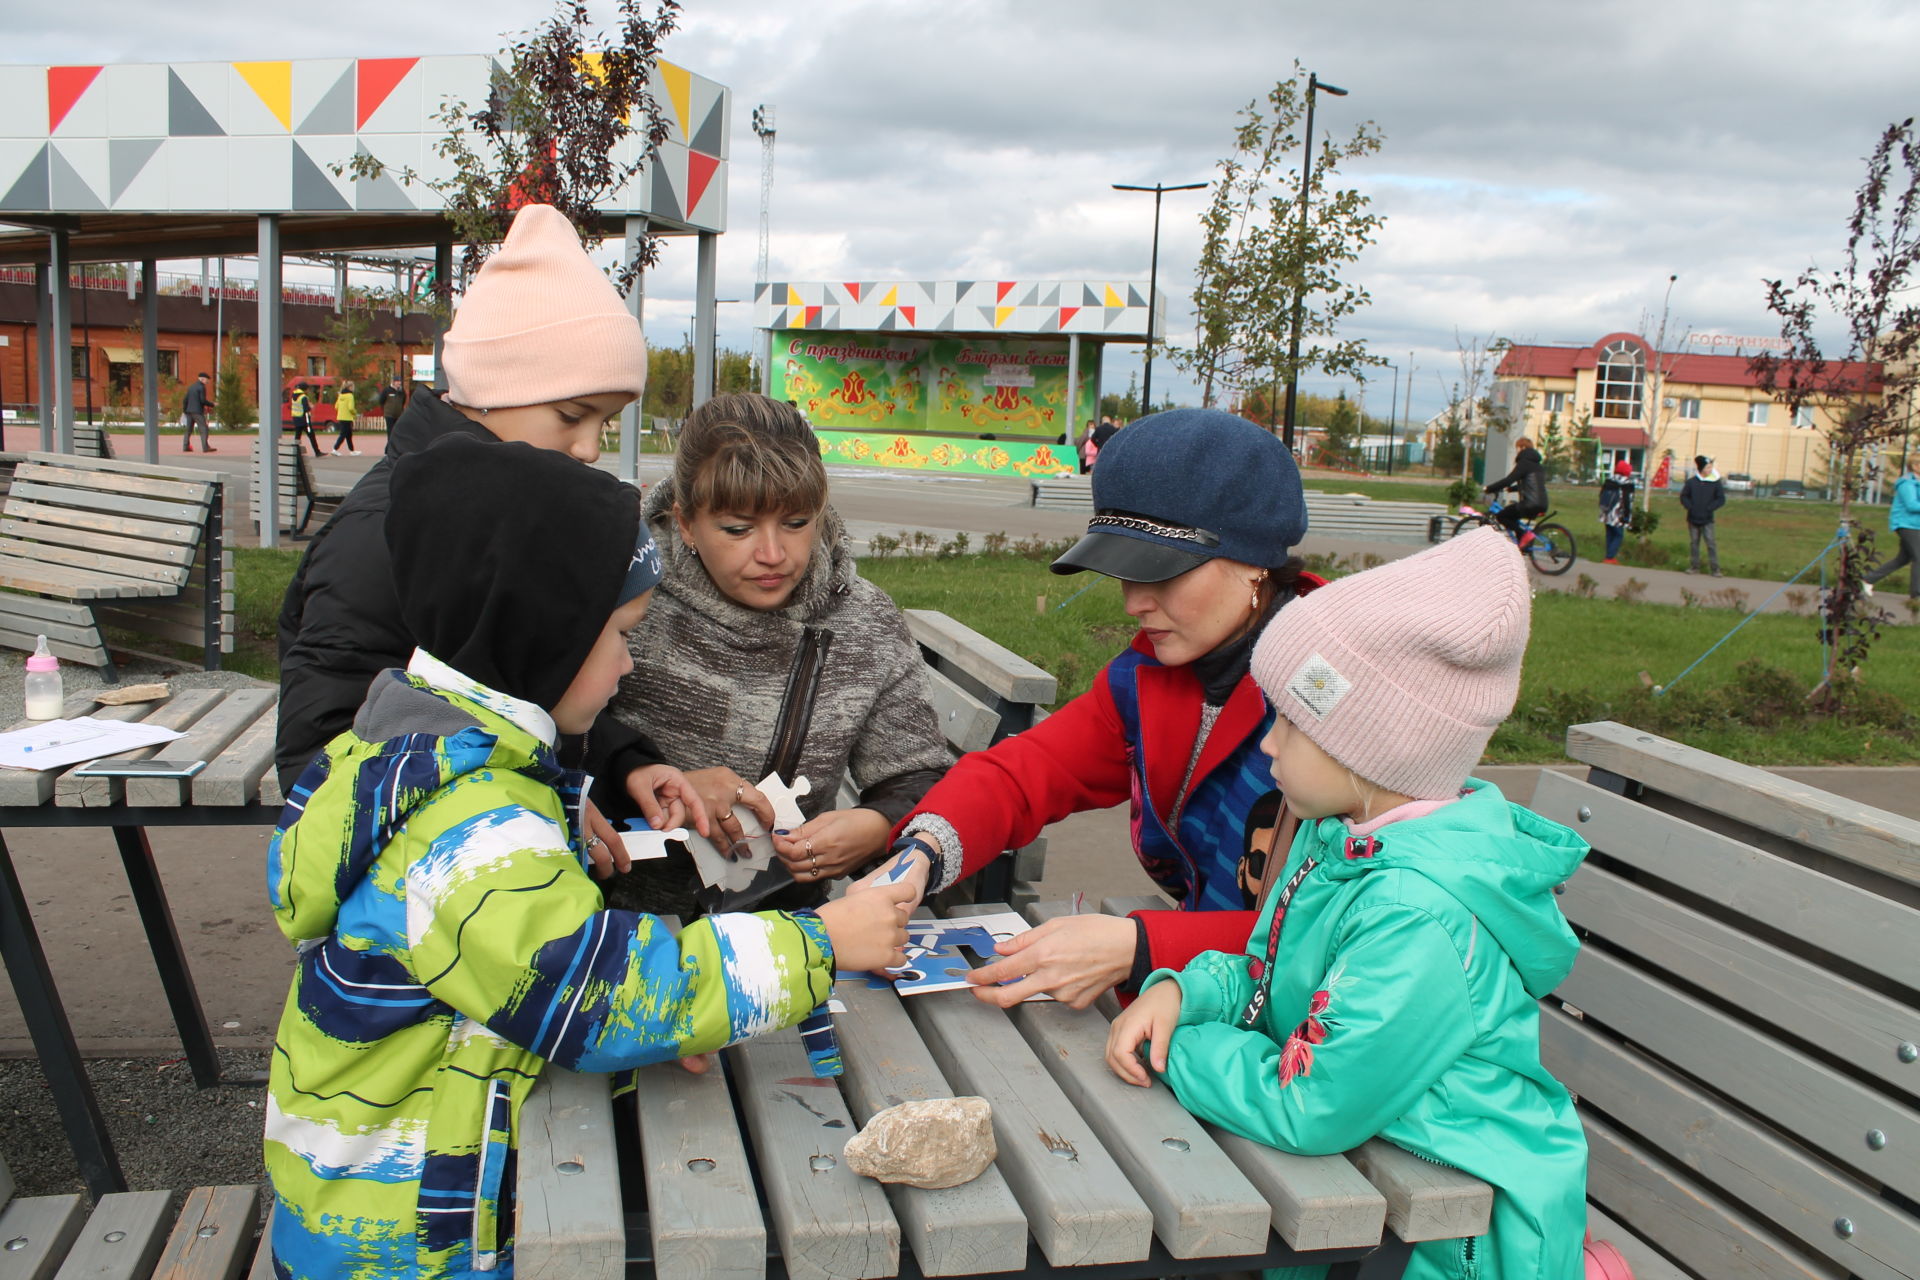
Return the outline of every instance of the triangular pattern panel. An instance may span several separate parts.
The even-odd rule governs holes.
[[[51,144],[49,154],[51,207],[79,211],[105,211],[111,184],[107,141],[98,139],[68,139]]]
[[[349,135],[355,132],[355,63],[349,59],[300,60],[293,64],[291,107],[296,133]]]

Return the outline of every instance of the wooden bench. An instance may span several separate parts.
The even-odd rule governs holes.
[[[277,453],[276,496],[279,513],[278,528],[292,536],[302,536],[317,508],[329,513],[337,508],[351,490],[352,484],[323,483],[315,479],[306,451],[296,443],[282,440]],[[250,500],[256,526],[263,506],[259,474],[260,444],[256,441],[249,453]]]
[[[1091,516],[1094,510],[1090,475],[1035,478],[1030,481],[1030,505],[1037,509],[1084,512]]]
[[[1590,1146],[1589,1193],[1597,1236],[1611,1236],[1636,1263],[1635,1280],[1912,1277],[1920,1273],[1920,824],[1616,723],[1571,726],[1567,753],[1590,766],[1586,780],[1543,770],[1530,807],[1589,839],[1594,852],[1566,886],[1560,903],[1584,942],[1574,972],[1543,1005],[1543,1062],[1577,1095]]]
[[[248,1185],[197,1188],[187,1193],[177,1213],[173,1209],[175,1194],[169,1191],[122,1192],[101,1196],[89,1213],[80,1194],[15,1198],[12,1174],[0,1160],[0,1237],[6,1251],[0,1254],[0,1277],[73,1277],[126,1280],[238,1277],[244,1269],[250,1280],[270,1280],[273,1274],[270,1253],[259,1230],[259,1187]]]
[[[1445,517],[1447,509],[1443,503],[1429,503],[1376,500],[1362,494],[1309,491],[1305,494],[1309,533],[1315,536],[1426,544],[1433,539],[1435,517]]]
[[[222,479],[205,471],[82,458],[73,455],[32,453],[16,469],[0,517],[0,591],[0,644],[31,651],[37,635],[45,634],[55,655],[100,668],[109,682],[116,676],[104,628],[119,628],[202,649],[206,669],[215,670],[233,646],[232,554],[222,546]]]
[[[73,428],[73,452],[75,456],[112,461],[114,457],[110,432],[100,424],[76,423]]]

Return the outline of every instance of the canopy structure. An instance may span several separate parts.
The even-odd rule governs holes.
[[[262,299],[279,298],[283,255],[433,246],[440,279],[451,279],[453,231],[435,182],[453,176],[452,163],[436,151],[448,129],[437,117],[448,103],[483,103],[499,63],[484,54],[427,57],[71,66],[0,66],[0,221],[21,229],[0,232],[0,264],[33,264],[38,278],[42,447],[72,449],[73,407],[67,381],[53,377],[52,354],[69,345],[68,268],[82,262],[141,262],[148,303],[146,353],[148,460],[155,459],[158,418],[153,284],[158,260],[258,255]],[[730,94],[725,86],[662,62],[651,86],[667,117],[669,136],[638,176],[601,203],[601,231],[633,240],[645,232],[698,236],[696,319],[707,367],[696,369],[696,397],[710,395],[716,240],[725,231]],[[274,406],[280,399],[278,360],[262,358],[259,403]],[[259,338],[263,352],[282,343],[278,306],[262,306]],[[622,467],[630,475],[637,465],[637,408],[622,435]],[[265,510],[274,510],[272,452],[264,450],[262,475]],[[377,158],[384,172],[356,177],[349,168],[357,155]],[[645,137],[623,140],[621,162],[644,153]],[[278,414],[262,411],[263,438],[278,436]],[[260,527],[264,546],[275,541],[270,520]]]

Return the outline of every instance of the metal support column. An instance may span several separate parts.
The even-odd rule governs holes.
[[[36,311],[36,343],[37,349],[39,450],[46,453],[52,450],[57,412],[55,389],[54,343],[52,333],[52,276],[50,267],[44,264],[35,264]]]
[[[1080,341],[1078,334],[1069,334],[1068,341],[1066,428],[1065,435],[1066,446],[1075,458],[1075,472],[1079,472],[1078,455],[1078,444],[1080,436],[1079,381]]]
[[[638,483],[638,458],[644,421],[643,411],[644,395],[622,411],[616,474],[625,482]],[[630,216],[625,221],[624,231],[626,252],[629,264],[637,257],[648,233],[649,220],[643,216]],[[645,273],[636,274],[626,300],[629,309],[644,331]]]
[[[53,384],[54,394],[54,436],[51,446],[58,452],[72,454],[74,423],[72,381],[71,314],[71,290],[68,234],[63,229],[49,232],[51,292],[51,344],[54,356]]]
[[[159,326],[157,263],[153,258],[141,262],[142,314],[143,343],[142,348],[143,375],[144,461],[150,464],[158,463],[159,388],[158,353],[157,342]]]
[[[715,395],[715,377],[717,330],[716,280],[718,234],[702,231],[697,237],[694,330],[694,372],[691,402],[695,408]]]
[[[145,828],[137,826],[114,826],[114,837],[170,1008],[197,1085],[206,1089],[221,1083],[219,1065],[209,1029],[156,866]]]
[[[282,381],[281,230],[277,214],[258,215],[259,262],[258,267],[258,435],[259,509],[253,512],[261,548],[273,548],[278,546],[278,469],[276,464],[280,442],[280,390]]]
[[[442,392],[448,389],[443,360],[445,331],[450,326],[453,294],[452,241],[444,239],[435,244],[433,332],[434,388]]]

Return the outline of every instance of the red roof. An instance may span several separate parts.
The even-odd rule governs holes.
[[[1596,368],[1600,351],[1622,338],[1640,347],[1651,365],[1655,359],[1651,345],[1637,335],[1623,332],[1610,334],[1587,347],[1516,345],[1508,348],[1495,373],[1501,377],[1574,378],[1577,371]],[[1667,352],[1658,359],[1668,383],[1757,388],[1761,385],[1750,369],[1748,356]],[[1835,361],[1822,380],[1865,382],[1870,392],[1878,394],[1883,390],[1882,368],[1878,363]]]

